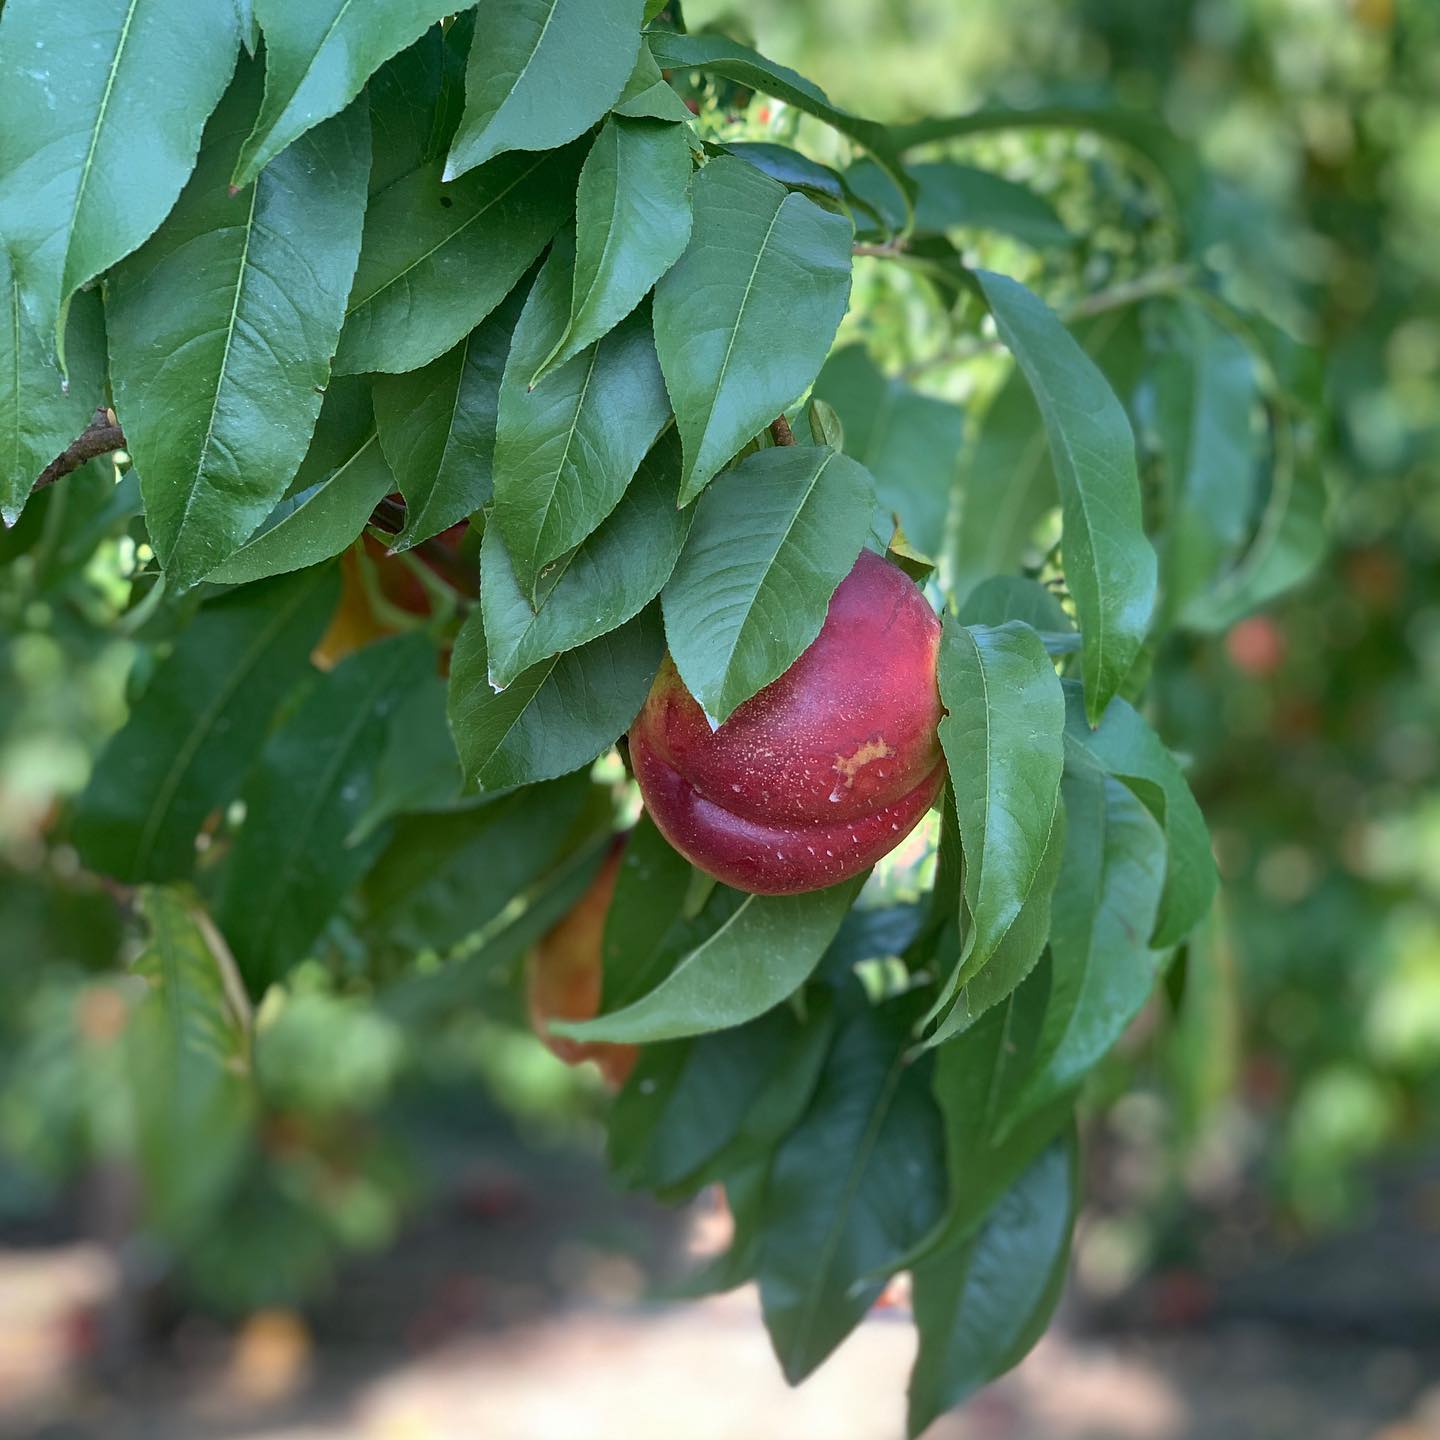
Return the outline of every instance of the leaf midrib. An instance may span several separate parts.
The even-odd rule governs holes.
[[[101,132],[107,119],[110,100],[139,0],[130,0],[108,72],[78,181],[66,237],[65,256],[61,273],[61,291],[67,286],[71,251],[78,217],[87,189]],[[65,296],[61,294],[62,308]]]
[[[452,243],[472,225],[478,222],[516,188],[553,157],[556,151],[545,151],[539,153],[534,163],[494,194],[472,215],[432,246],[362,299],[347,304],[346,318],[368,305],[392,286],[398,283],[438,252]],[[413,176],[433,167],[432,162],[409,173]]]
[[[479,148],[479,143],[495,125],[522,82],[528,74],[543,44],[559,4],[559,0],[550,0],[549,9],[540,31],[523,64],[517,71],[510,86],[470,143],[470,148]],[[458,141],[452,146],[452,155],[459,148]]]
[[[731,328],[724,356],[715,376],[697,450],[696,461],[708,438],[715,411],[746,311],[755,287],[755,279],[766,253],[779,218],[791,196],[786,192],[775,207],[760,245],[757,249],[751,271],[741,295],[734,323]],[[693,462],[684,487],[688,490],[696,466]]]
[[[259,121],[242,149],[249,152],[244,158],[244,169],[248,170],[253,165],[255,156],[261,152],[285,119],[297,96],[310,76],[318,59],[351,6],[354,0],[344,0],[307,61],[280,110],[266,128],[261,139],[254,139],[259,130]],[[269,99],[269,85],[272,69],[267,55],[265,100]],[[250,144],[255,140],[253,150]]]
[[[553,468],[553,483],[549,488],[534,527],[529,557],[528,589],[533,598],[541,562],[539,558],[546,525],[553,508],[582,418],[585,414],[586,404],[600,359],[602,340],[590,347],[590,357],[565,435],[561,453]]]
[[[178,554],[205,471],[206,460],[213,441],[219,409],[219,402],[225,383],[233,348],[238,315],[249,267],[249,253],[254,230],[254,218],[261,184],[258,177],[251,189],[250,203],[244,226],[244,235],[219,369],[212,395],[212,405],[205,432],[198,450],[184,505],[170,547],[171,556]]]
[[[781,554],[814,493],[821,477],[837,453],[831,450],[825,455],[807,483],[789,519],[776,539],[775,544],[757,579],[741,621],[736,627],[724,664],[719,691],[715,698],[718,703],[715,710],[717,717],[723,720],[737,706],[726,706],[730,693],[734,658],[742,639],[754,616],[759,597]]]

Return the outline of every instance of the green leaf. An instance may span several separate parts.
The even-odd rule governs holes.
[[[962,625],[998,626],[1013,619],[1029,625],[1044,636],[1058,636],[1073,632],[1073,622],[1053,592],[1034,580],[1019,576],[1001,575],[985,580],[975,587],[958,607],[958,617]]]
[[[779,1008],[745,1025],[678,1045],[661,1047],[667,1083],[657,1096],[658,1087],[629,1086],[618,1099],[610,1117],[609,1159],[617,1180],[630,1189],[667,1190],[695,1183],[696,1171],[713,1172],[721,1153],[741,1142],[760,1140],[755,1128],[757,1111],[783,1111],[792,1126],[798,1120],[815,1087],[832,1029],[830,1009],[818,1003],[803,1025],[789,1009]]]
[[[1180,981],[1173,1019],[1163,1045],[1164,1070],[1178,1115],[1181,1138],[1190,1143],[1200,1137],[1234,1091],[1242,1061],[1242,1004],[1236,957],[1226,905],[1217,902],[1186,945],[1167,978]]]
[[[249,1043],[237,1007],[246,1004],[243,994],[228,993],[220,966],[218,937],[194,901],[173,890],[147,886],[140,890],[136,905],[148,929],[147,943],[132,968],[149,982],[149,991],[132,1017],[124,1038],[133,1137],[147,1223],[174,1241],[204,1230],[225,1197],[247,1152],[253,1092],[245,1082]]]
[[[957,228],[990,230],[1006,234],[1038,248],[1074,245],[1075,239],[1050,204],[1026,186],[984,170],[949,160],[911,165],[906,168],[916,188],[915,231],[931,234]],[[904,228],[905,200],[893,181],[875,162],[862,161],[848,169],[845,178],[849,186],[885,219],[891,231]]]
[[[252,58],[256,55],[260,40],[259,27],[254,15],[254,7],[253,0],[235,0],[235,4],[242,42],[247,52]]]
[[[138,479],[132,468],[118,482],[114,457],[108,454],[92,460],[64,478],[64,483],[50,486],[35,495],[15,528],[0,531],[0,566],[21,554],[30,554],[33,594],[58,598],[69,582],[88,568],[102,542],[119,538],[141,514]]]
[[[532,388],[547,374],[608,333],[630,313],[685,249],[691,226],[690,190],[692,167],[685,130],[667,122],[611,117],[599,132],[582,167],[577,189],[577,239],[569,323],[552,351],[527,380]]]
[[[787,1381],[796,1385],[825,1359],[865,1315],[900,1257],[932,1227],[944,1204],[940,1118],[929,1091],[930,1060],[905,1063],[906,1041],[915,1016],[913,1006],[893,1002],[878,1007],[854,1006],[839,1030],[808,1112],[778,1147],[763,1203],[763,1236],[758,1272],[764,1320]]]
[[[834,591],[854,565],[869,528],[874,503],[871,477],[859,463],[832,450],[798,445],[757,450],[715,483],[699,501],[688,539],[662,596],[668,644],[683,681],[709,714],[722,724],[739,705],[780,676],[819,635]]]
[[[908,539],[926,554],[937,554],[944,543],[964,430],[964,413],[952,404],[920,394],[905,382],[883,375],[862,345],[850,345],[830,356],[815,383],[815,394],[835,407],[844,425],[848,451],[875,475],[879,501],[887,512],[898,514]]]
[[[687,123],[693,118],[685,103],[665,80],[659,66],[654,59],[646,39],[642,39],[635,65],[620,97],[612,107],[612,113],[633,118],[649,118]]]
[[[733,890],[692,867],[670,847],[647,814],[643,811],[630,835],[605,927],[601,1005],[598,1014],[607,1014],[628,1007],[667,978],[681,960],[723,928],[748,898],[744,892]]]
[[[1123,700],[1113,700],[1097,729],[1090,730],[1078,686],[1066,681],[1067,746],[1076,747],[1091,756],[1108,773],[1128,784],[1165,829],[1168,854],[1164,887],[1150,944],[1160,950],[1177,944],[1208,912],[1219,882],[1204,818],[1174,757],[1141,716]]]
[[[196,920],[196,904],[177,890],[147,885],[139,890],[136,907],[148,930],[146,945],[131,967],[133,972],[145,978],[164,1003],[167,1041],[177,1059],[187,1057],[219,1070],[233,1060],[243,1060],[245,1041],[240,1019],[231,1002],[238,997],[228,997],[219,964]]]
[[[432,948],[445,951],[490,925],[518,895],[522,894],[553,866],[576,821],[591,787],[585,775],[574,776],[494,797],[462,809],[403,816],[395,822],[390,842],[364,881],[363,893],[369,918],[398,943],[415,949]]]
[[[1011,1125],[1004,1105],[1028,1072],[1039,1040],[1050,991],[1052,960],[1047,952],[1021,985],[967,1030],[936,1051],[933,1091],[944,1118],[949,1192],[945,1212],[932,1231],[903,1258],[907,1268],[971,1236],[997,1201],[1072,1116],[1073,1096],[1067,1096]]]
[[[814,381],[845,310],[850,288],[851,225],[846,218],[824,210],[733,157],[720,157],[707,164],[694,181],[694,219],[689,247],[655,288],[655,339],[686,456],[681,502],[688,503],[745,443]]]
[[[716,34],[687,35],[653,31],[649,37],[650,50],[663,70],[699,70],[718,75],[744,87],[768,94],[826,123],[871,152],[907,196],[913,194],[913,184],[898,159],[887,127],[854,115],[832,104],[822,90],[808,79],[742,45]]]
[[[842,203],[846,193],[844,183],[837,172],[786,146],[767,142],[737,142],[726,143],[725,152],[748,162],[768,176],[789,188],[807,191],[836,203]]]
[[[949,714],[940,722],[939,735],[949,768],[965,859],[964,898],[969,918],[959,962],[932,1010],[932,1018],[951,996],[982,970],[1016,922],[1040,872],[1056,816],[1063,763],[1064,700],[1059,681],[1036,631],[1014,620],[996,628],[959,626],[947,615],[942,636],[938,673],[941,699]]]
[[[483,43],[472,48],[466,79],[466,107],[447,162],[446,179],[453,178],[505,151],[545,150],[568,143],[596,123],[619,98],[634,67],[640,43],[642,0],[494,0],[486,9]]]
[[[545,579],[549,587],[537,612],[516,583],[510,556],[495,526],[488,527],[481,545],[481,600],[491,683],[505,687],[538,661],[585,644],[628,621],[653,600],[670,577],[691,523],[694,510],[680,511],[675,504],[680,462],[678,439],[668,431],[642,463],[620,503],[579,547],[556,563]]]
[[[254,11],[265,38],[266,68],[264,103],[234,162],[232,184],[239,189],[249,185],[276,156],[318,123],[339,113],[356,97],[370,75],[455,7],[446,0],[313,0],[297,5],[289,0],[254,0]]]
[[[573,149],[534,155],[507,155],[451,184],[442,181],[440,162],[429,163],[401,177],[373,199],[367,211],[361,251],[334,366],[337,373],[400,372],[419,368],[456,345],[500,304],[549,241],[570,210],[579,155]]]
[[[732,1223],[732,1238],[726,1250],[667,1290],[666,1294],[677,1299],[690,1299],[724,1293],[747,1283],[755,1277],[763,1235],[761,1228],[762,1209],[771,1166],[767,1157],[746,1165],[725,1178],[723,1192]]]
[[[1000,940],[987,963],[974,974],[964,986],[954,1006],[930,1039],[936,1046],[973,1023],[976,1018],[1009,996],[1029,976],[1051,936],[1054,895],[1066,844],[1067,818],[1063,803],[1057,807],[1054,820],[1035,878],[1014,920]]]
[[[0,225],[33,335],[46,350],[64,343],[66,309],[75,291],[141,244],[166,217],[194,164],[204,125],[231,77],[240,40],[237,16],[231,4],[194,4],[192,0],[150,0],[120,5],[111,0],[76,0],[59,14],[50,0],[10,0],[0,27]],[[157,103],[156,79],[164,76],[164,103]]]
[[[1134,441],[1128,417],[1100,371],[1043,301],[1009,278],[982,271],[976,277],[1001,335],[1028,380],[1043,417],[1063,506],[1065,574],[1079,613],[1087,713],[1095,724],[1138,656],[1154,606],[1157,558],[1143,531]]]
[[[1073,1139],[1047,1148],[1000,1201],[976,1237],[917,1267],[913,1274],[913,1303],[920,1344],[910,1382],[907,1434],[917,1438],[934,1419],[1019,1362],[1044,1332],[1063,1288],[1077,1201],[1076,1165]]]
[[[942,140],[1007,131],[1034,129],[1057,129],[1102,134],[1148,159],[1151,171],[1173,194],[1183,221],[1189,221],[1206,197],[1206,177],[1193,145],[1178,139],[1161,115],[1143,109],[1116,105],[1102,99],[1095,103],[1045,104],[1030,106],[987,106],[958,116],[938,117],[890,127],[889,140],[897,154]]]
[[[205,606],[177,640],[172,654],[160,665],[126,723],[98,757],[90,782],[76,803],[73,840],[86,867],[128,882],[183,877],[193,866],[195,836],[206,816],[238,793],[246,769],[260,749],[275,708],[309,668],[308,655],[327,624],[338,597],[339,577],[330,569],[310,571],[231,593]]]
[[[1055,479],[1035,401],[1023,376],[1017,370],[999,391],[961,451],[957,488],[959,504],[951,556],[951,591],[960,603],[981,580],[1014,572],[1024,560],[1041,558],[1034,541],[1042,520],[1058,503]]]
[[[200,163],[173,211],[149,242],[112,272],[105,293],[115,405],[142,483],[149,537],[173,587],[191,586],[234,553],[280,499],[306,451],[317,418],[358,252],[369,162],[368,116],[358,107],[316,129],[238,196],[227,190],[231,159],[259,98],[259,67],[247,62],[208,128]]]
[[[359,537],[377,503],[395,488],[394,478],[385,463],[376,436],[372,433],[355,453],[325,479],[287,498],[274,510],[259,533],[206,578],[213,583],[239,584],[313,566],[340,553]]]
[[[590,843],[569,846],[558,859],[547,855],[542,877],[517,897],[519,914],[484,926],[471,925],[444,965],[424,973],[410,972],[384,991],[381,1000],[384,1010],[412,1028],[444,1025],[460,1013],[490,1014],[512,1026],[526,1025],[522,979],[525,959],[536,943],[571,911],[596,879],[605,854],[603,837],[591,834]],[[488,878],[478,866],[470,872],[470,889],[485,889]],[[571,777],[582,795],[595,789],[584,776]],[[458,869],[451,878],[452,891],[458,891],[463,878]],[[464,911],[457,906],[452,912],[456,920],[464,921]],[[422,935],[417,948],[428,948],[431,942]]]
[[[601,1013],[621,1009],[654,987],[669,972],[675,958],[668,943],[685,921],[684,913],[696,872],[666,841],[647,811],[642,811],[628,837],[605,920],[602,953]]]
[[[768,1011],[798,989],[813,972],[858,893],[865,876],[858,876],[835,887],[787,896],[748,895],[721,928],[684,956],[658,986],[624,1008],[582,1023],[552,1023],[554,1033],[586,1040],[646,1043],[705,1033],[740,1025]]]
[[[396,708],[388,728],[385,745],[374,771],[368,804],[346,839],[348,844],[358,844],[403,812],[435,812],[459,803],[463,777],[446,719],[447,680],[433,668],[409,692]]]
[[[612,512],[671,413],[655,352],[648,306],[636,310],[605,336],[552,373],[541,387],[529,389],[529,379],[567,326],[574,252],[568,240],[557,242],[536,281],[517,325],[500,389],[494,459],[494,504],[490,518],[503,537],[522,593],[536,600],[547,569],[587,537]]]
[[[1166,461],[1169,505],[1162,555],[1162,598],[1165,617],[1183,614],[1188,604],[1209,589],[1240,550],[1253,512],[1257,480],[1255,420],[1259,400],[1257,366],[1242,341],[1193,303],[1177,306],[1174,340],[1153,367],[1156,421]]]
[[[373,155],[369,190],[372,198],[412,171],[444,154],[453,135],[463,103],[464,66],[474,26],[473,10],[456,17],[448,28],[434,24],[414,43],[381,66],[369,80],[366,90],[371,115]]]
[[[487,504],[493,493],[493,464],[501,378],[525,294],[519,288],[459,344],[421,369],[397,375],[379,375],[374,382],[374,406],[380,444],[406,502],[406,524],[390,547],[400,552],[446,529]]]
[[[1092,764],[1068,765],[1062,788],[1069,833],[1053,901],[1052,972],[1050,995],[1036,1056],[1022,1094],[1008,1106],[1011,1124],[1075,1087],[1114,1043],[1151,994],[1160,957],[1148,945],[1165,872],[1165,837],[1159,824],[1127,787]]]
[[[16,273],[5,247],[0,244],[0,302],[10,322],[0,326],[0,518],[7,527],[15,525],[41,472],[85,429],[104,394],[104,334],[99,295],[81,294],[71,307],[67,325],[68,386],[55,359],[53,334],[36,330],[21,296]]]
[[[657,607],[651,607],[621,627],[567,654],[543,660],[519,675],[511,685],[498,693],[491,687],[481,612],[473,610],[457,637],[452,663],[448,714],[467,779],[488,790],[560,776],[592,761],[626,730],[644,702],[663,654],[663,635]]]
[[[252,993],[261,994],[305,955],[339,905],[377,857],[386,837],[375,833],[359,844],[350,843],[350,833],[369,805],[375,770],[384,747],[389,717],[410,690],[422,683],[435,662],[427,638],[408,634],[360,648],[315,682],[297,709],[272,736],[242,792],[246,816],[229,858],[218,917]]]
[[[395,488],[394,478],[386,465],[377,442],[369,385],[358,377],[337,377],[328,388],[310,448],[286,495],[245,544],[205,579],[213,583],[239,584],[317,564],[343,551],[361,534],[377,502]]]
[[[1327,500],[1321,458],[1312,440],[1298,436],[1295,418],[1283,412],[1275,418],[1277,455],[1269,496],[1255,538],[1236,566],[1220,578],[1211,592],[1194,598],[1182,617],[1185,625],[1205,633],[1217,633],[1309,578],[1328,549]]]

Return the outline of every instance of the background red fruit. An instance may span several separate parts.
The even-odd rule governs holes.
[[[867,868],[901,841],[931,805],[945,773],[935,729],[942,714],[935,680],[940,623],[911,579],[871,551],[864,551],[833,596],[820,635],[785,674],[741,706],[715,731],[667,656],[630,735],[631,758],[647,808],[668,841],[700,868],[739,889],[766,894],[796,893],[832,885]]]
[[[603,941],[605,919],[613,896],[624,847],[623,839],[615,845],[593,882],[566,916],[544,935],[531,952],[527,968],[528,1003],[532,1026],[543,1043],[561,1060],[573,1066],[593,1059],[609,1085],[618,1090],[628,1077],[638,1055],[637,1046],[579,1041],[551,1035],[548,1023],[553,1020],[582,1021],[598,1014],[602,987]]]
[[[1283,665],[1288,647],[1284,633],[1276,621],[1267,616],[1254,616],[1240,621],[1229,630],[1225,637],[1225,650],[1231,661],[1242,673],[1261,679],[1271,677]]]

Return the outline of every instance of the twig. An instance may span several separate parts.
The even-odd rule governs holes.
[[[796,442],[793,431],[787,418],[782,413],[771,423],[769,428],[775,446],[794,446]]]
[[[1126,307],[1147,299],[1175,293],[1188,287],[1195,278],[1195,271],[1188,265],[1172,265],[1095,292],[1064,307],[1059,312],[1061,320],[1067,325]],[[941,368],[1005,348],[998,339],[971,335],[950,349],[906,367],[901,373],[903,378],[910,379],[932,370]]]
[[[896,257],[906,252],[906,243],[901,237],[890,241],[882,243],[858,243],[852,246],[852,255],[857,256],[886,257]]]
[[[414,545],[411,550],[457,592],[471,599],[477,598],[479,587],[477,567],[467,563],[451,549],[437,538],[429,538]],[[397,534],[403,529],[406,518],[405,504],[386,496],[377,505],[370,518],[370,524],[391,534]]]
[[[126,447],[125,437],[114,412],[102,406],[97,408],[86,430],[44,469],[32,488],[32,493],[46,488],[91,460]]]
[[[191,917],[200,933],[216,965],[227,1001],[244,1035],[248,1049],[254,1026],[254,1012],[246,985],[229,946],[203,905],[196,905],[190,910]]]
[[[48,487],[94,458],[128,448],[126,439],[114,410],[99,406],[86,430],[46,467],[32,487],[32,494]],[[478,577],[473,566],[467,565],[446,546],[435,539],[428,539],[412,547],[440,577],[462,594],[474,599],[478,592]],[[405,504],[387,497],[375,507],[370,523],[393,534],[403,529],[406,518]]]
[[[1174,293],[1188,286],[1196,278],[1193,266],[1177,264],[1160,269],[1096,292],[1068,306],[1062,314],[1067,323],[1128,306],[1148,298]]]

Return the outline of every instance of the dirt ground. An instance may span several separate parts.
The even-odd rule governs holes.
[[[648,1297],[683,1252],[715,1244],[713,1213],[673,1214],[608,1192],[595,1165],[566,1159],[547,1176],[493,1169],[466,1172],[389,1252],[347,1265],[333,1294],[304,1315],[270,1311],[235,1331],[192,1316],[172,1317],[132,1367],[101,1381],[88,1371],[96,1309],[114,1289],[114,1259],[92,1244],[0,1249],[0,1435],[44,1440],[676,1440],[900,1440],[905,1382],[915,1343],[903,1305],[875,1313],[825,1367],[795,1392],[780,1381],[750,1289],[699,1303],[667,1304]],[[1154,1325],[1149,1302],[1134,1297],[1104,1313],[1071,1297],[1047,1339],[1017,1371],[929,1431],[930,1440],[1440,1440],[1440,1245],[1419,1251],[1381,1217],[1367,1231],[1228,1278],[1189,1324]]]

